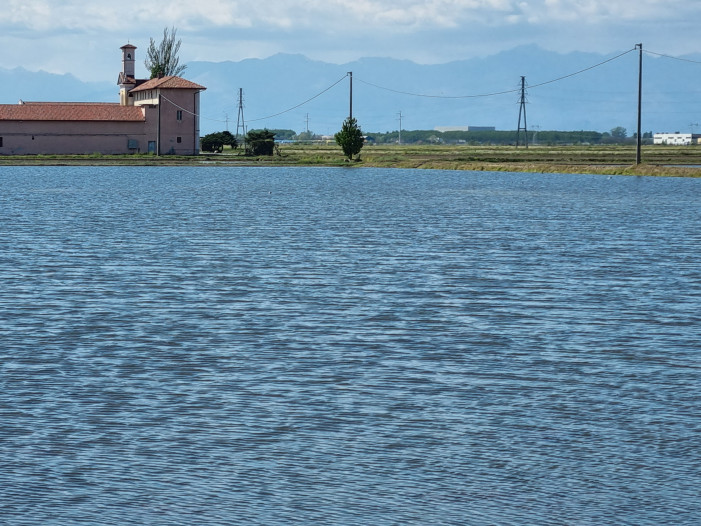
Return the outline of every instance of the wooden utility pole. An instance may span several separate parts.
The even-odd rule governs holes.
[[[401,140],[402,122],[402,113],[401,111],[398,113],[399,117],[399,127],[398,144],[401,145]]]
[[[156,155],[159,156],[161,155],[161,117],[162,97],[159,89],[158,94],[158,113],[156,145]]]
[[[350,80],[350,99],[349,118],[352,119],[353,117],[353,75],[352,71],[350,72],[348,72],[348,73]]]
[[[638,93],[637,128],[637,137],[636,160],[636,164],[641,164],[641,146],[642,142],[641,129],[642,99],[642,74],[643,44],[641,43],[636,45],[636,48],[639,48],[639,74]]]

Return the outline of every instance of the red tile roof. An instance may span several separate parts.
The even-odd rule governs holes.
[[[130,92],[154,89],[184,89],[205,90],[205,87],[177,76],[167,76],[160,78],[154,78],[147,81],[133,89]]]
[[[134,122],[145,121],[144,113],[140,107],[130,106],[122,106],[117,103],[29,102],[12,105],[8,104],[0,104],[0,120],[21,121],[129,121]]]

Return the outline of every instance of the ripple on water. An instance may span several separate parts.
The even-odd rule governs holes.
[[[701,338],[700,196],[696,180],[436,171],[224,168],[16,168],[5,169],[0,194],[0,423],[0,513],[5,524],[400,524],[693,524],[699,515],[700,451],[698,342]]]

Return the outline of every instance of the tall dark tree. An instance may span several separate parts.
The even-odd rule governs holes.
[[[344,122],[340,131],[334,135],[337,144],[341,147],[344,153],[349,160],[352,160],[353,156],[359,154],[364,144],[364,139],[362,131],[359,127],[355,118],[349,117]]]
[[[201,150],[207,152],[215,152],[222,153],[224,145],[228,145],[235,149],[238,145],[236,137],[227,130],[227,131],[211,133],[200,138],[200,142]]]
[[[265,155],[273,155],[275,147],[275,133],[266,129],[261,130],[250,130],[245,137],[246,151],[247,154],[256,156]]]
[[[162,41],[158,45],[151,37],[145,62],[146,69],[150,72],[151,78],[155,78],[161,76],[179,76],[188,66],[179,64],[179,59],[178,54],[182,40],[176,40],[177,29],[173,27],[169,30],[166,26],[164,29]]]
[[[627,136],[627,132],[626,128],[619,126],[618,126],[610,130],[610,132],[612,137],[620,139],[625,139]]]

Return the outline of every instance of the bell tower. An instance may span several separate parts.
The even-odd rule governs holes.
[[[135,73],[135,53],[136,47],[130,44],[126,44],[120,48],[122,51],[122,72],[125,76],[133,78]]]
[[[122,51],[122,70],[119,76],[118,83],[120,87],[120,104],[124,106],[133,104],[133,102],[128,96],[128,92],[136,86],[135,73],[135,53],[136,47],[130,44],[126,44],[120,48]]]

